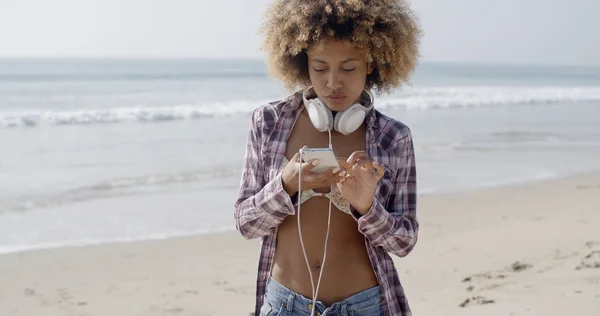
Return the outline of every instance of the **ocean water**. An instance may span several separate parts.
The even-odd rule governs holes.
[[[280,85],[268,76],[262,61],[172,60],[14,60],[0,60],[0,253],[31,249],[162,238],[234,229],[233,204],[238,188],[250,113],[255,107],[289,95]],[[423,63],[418,69],[410,86],[376,98],[377,109],[411,126],[415,142],[420,194],[461,191],[558,177],[600,169],[600,68],[449,64]]]

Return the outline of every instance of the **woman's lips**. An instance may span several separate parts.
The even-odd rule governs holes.
[[[342,101],[347,97],[344,95],[337,94],[334,94],[326,96],[327,100],[333,103],[337,103]]]

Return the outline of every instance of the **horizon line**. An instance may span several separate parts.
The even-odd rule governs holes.
[[[206,61],[247,61],[266,62],[265,57],[253,56],[224,57],[210,56],[131,56],[121,55],[87,56],[83,55],[77,56],[12,56],[9,55],[5,56],[0,55],[0,61],[21,60],[103,60],[152,61]],[[541,63],[517,61],[497,61],[491,60],[487,61],[483,60],[468,61],[446,60],[424,60],[419,61],[419,64],[473,65],[490,66],[494,65],[501,66],[524,66],[543,67],[547,66],[558,67],[600,67],[600,64],[586,63],[565,63],[567,62],[556,63],[552,62],[548,63]]]

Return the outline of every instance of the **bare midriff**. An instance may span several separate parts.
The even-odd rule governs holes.
[[[358,231],[357,222],[349,215],[340,211],[332,204],[329,236],[328,240],[326,261],[323,263],[328,220],[329,198],[313,197],[301,205],[300,217],[303,240],[315,287],[322,269],[322,276],[317,299],[328,305],[378,285],[378,283],[368,256],[364,235]],[[280,284],[312,300],[312,288],[309,271],[300,241],[298,226],[298,214],[287,217],[278,228],[276,248],[271,276]],[[288,139],[286,151],[286,156],[289,160],[302,146],[315,147],[328,147],[328,134],[315,131],[305,111],[299,117]],[[346,136],[332,131],[334,153],[339,157],[348,157],[352,152],[365,149],[365,130],[362,126],[358,131]],[[319,188],[316,192],[328,192],[330,188]]]

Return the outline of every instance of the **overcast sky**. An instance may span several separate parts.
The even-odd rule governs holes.
[[[0,56],[24,57],[43,56],[61,57],[66,56],[95,57],[263,57],[259,49],[262,39],[257,32],[268,0],[51,0],[0,0]],[[412,5],[419,14],[424,32],[422,49],[424,61],[492,62],[559,64],[600,64],[600,0],[413,0]]]

